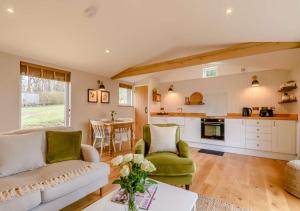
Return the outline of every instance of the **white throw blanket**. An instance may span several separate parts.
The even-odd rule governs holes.
[[[37,190],[41,191],[45,189],[50,188],[63,183],[71,180],[76,177],[84,175],[91,171],[99,168],[101,166],[97,163],[93,163],[77,160],[71,160],[73,161],[68,161],[51,164],[40,168],[10,176],[6,177],[0,178],[0,203],[18,197],[22,196],[27,193],[37,191]]]

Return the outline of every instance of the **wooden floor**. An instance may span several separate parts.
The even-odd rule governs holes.
[[[198,153],[196,149],[192,149],[192,157],[196,164],[197,168],[190,190],[200,194],[220,199],[224,201],[236,204],[244,208],[249,208],[253,211],[300,211],[300,200],[285,192],[282,188],[282,176],[284,167],[286,162],[283,161],[261,158],[225,153],[223,157]],[[63,209],[63,211],[76,210],[80,210],[100,199],[99,193],[93,193],[79,201]],[[103,195],[104,195],[119,187],[109,184],[103,188]],[[110,177],[110,184],[118,175],[118,169],[113,168]],[[101,161],[108,162],[112,159],[108,156],[104,156]]]

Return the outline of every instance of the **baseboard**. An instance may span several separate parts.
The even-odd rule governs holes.
[[[189,146],[192,147],[199,149],[205,149],[221,151],[231,153],[246,155],[251,156],[268,158],[282,160],[293,160],[297,158],[297,155],[292,155],[288,154],[278,153],[263,151],[251,150],[247,149],[237,148],[225,146],[216,145],[199,143],[192,142],[188,142]]]

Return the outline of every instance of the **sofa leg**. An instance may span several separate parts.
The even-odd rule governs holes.
[[[190,189],[190,185],[185,185],[185,189],[188,190]]]
[[[103,193],[102,192],[102,188],[100,188],[99,190],[99,194],[102,198]]]

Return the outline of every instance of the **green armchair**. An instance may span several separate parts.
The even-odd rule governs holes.
[[[189,189],[189,186],[192,182],[192,175],[195,170],[195,166],[193,161],[190,157],[189,147],[187,143],[181,140],[180,139],[180,131],[179,126],[176,132],[176,139],[178,154],[170,152],[164,152],[148,153],[150,148],[151,141],[150,128],[148,124],[143,127],[143,138],[136,143],[135,148],[135,154],[144,154],[145,158],[152,162],[156,166],[157,170],[148,176],[153,179],[169,184],[176,185],[185,185],[186,189]],[[157,124],[157,126],[165,127],[172,126],[176,126],[176,124]]]

